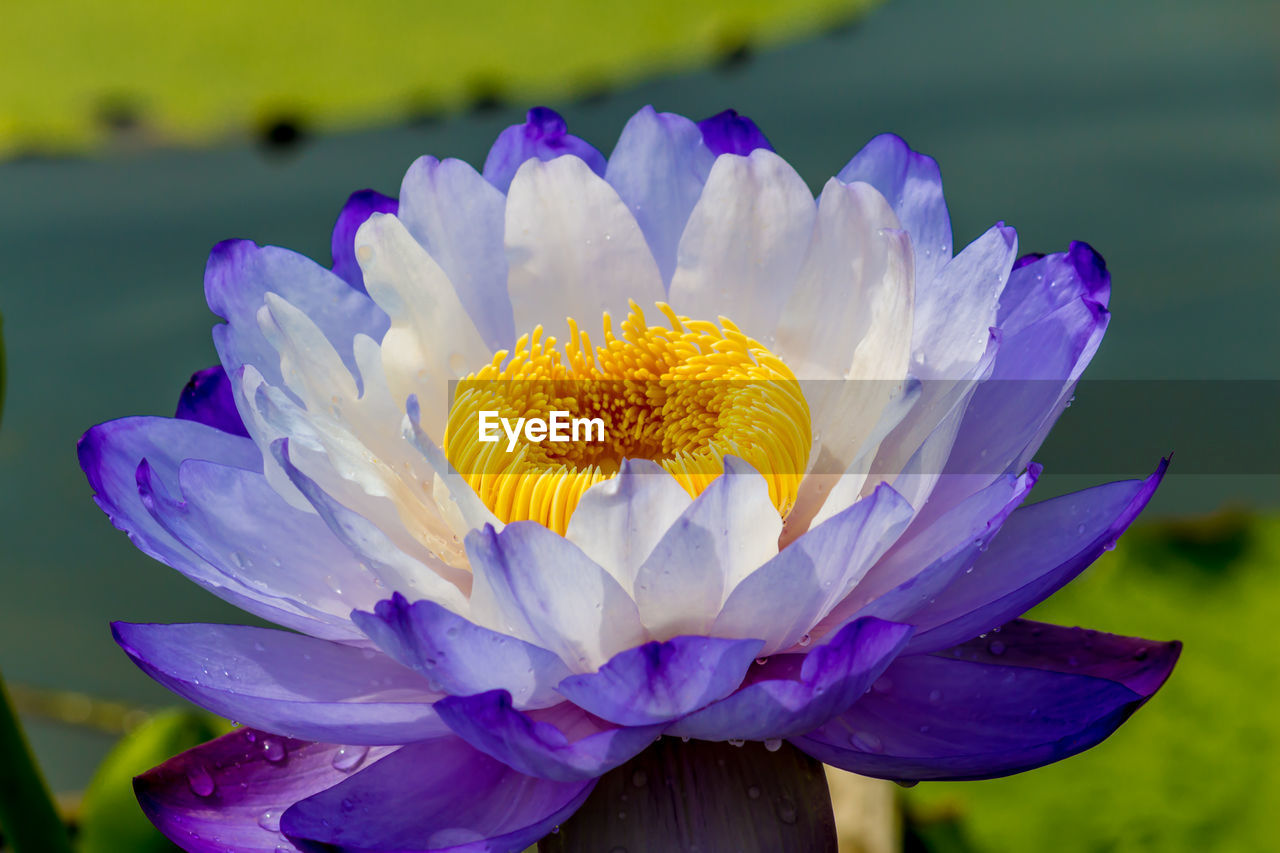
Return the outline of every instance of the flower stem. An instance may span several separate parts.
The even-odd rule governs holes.
[[[736,747],[725,743],[685,742],[666,736],[637,757],[603,776],[582,808],[552,834],[539,842],[539,853],[579,853],[607,851],[738,851],[745,853],[836,853],[838,840],[823,765],[785,743],[771,751],[759,742]]]
[[[70,853],[71,849],[67,832],[57,813],[44,782],[35,764],[0,677],[0,822],[9,848],[18,853]]]

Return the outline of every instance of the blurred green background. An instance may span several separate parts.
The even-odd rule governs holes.
[[[4,313],[10,384],[0,445],[0,667],[25,705],[82,720],[78,726],[27,713],[28,731],[55,791],[82,791],[133,708],[173,704],[110,643],[109,620],[246,622],[245,617],[135,551],[95,508],[74,457],[75,440],[90,424],[134,413],[171,414],[180,387],[214,358],[200,278],[209,246],[230,236],[283,245],[327,262],[331,222],[350,191],[369,186],[394,195],[405,167],[423,152],[481,163],[493,136],[538,101],[562,111],[574,131],[608,152],[627,117],[645,103],[700,118],[730,106],[753,117],[815,189],[873,135],[890,129],[940,161],[959,246],[1002,218],[1018,228],[1022,250],[1055,251],[1084,238],[1105,255],[1114,277],[1113,325],[1088,374],[1091,379],[1235,380],[1232,393],[1264,397],[1250,429],[1276,433],[1280,188],[1276,4],[1264,2],[1056,2],[892,0],[861,18],[862,3],[666,3],[599,6],[478,7],[388,3],[359,18],[333,4],[255,4],[251,38],[233,35],[238,7],[184,21],[148,17],[149,4],[116,4],[117,13],[64,18],[30,4],[7,9],[0,33],[0,151],[0,311]],[[1139,524],[1112,553],[1037,613],[1054,621],[1186,642],[1183,659],[1166,689],[1111,739],[1086,755],[1004,781],[922,785],[904,793],[913,850],[1257,851],[1274,847],[1270,805],[1280,801],[1280,685],[1273,625],[1280,612],[1280,479],[1275,455],[1213,468],[1213,437],[1238,428],[1235,411],[1177,399],[1161,415],[1116,417],[1082,391],[1040,456],[1050,465],[1036,498],[1150,470],[1162,452],[1177,451],[1172,472]],[[1123,471],[1080,471],[1078,447],[1124,434],[1140,450]],[[87,706],[66,689],[124,704]],[[449,27],[464,28],[467,39],[440,41]],[[1210,439],[1184,441],[1188,421]]]

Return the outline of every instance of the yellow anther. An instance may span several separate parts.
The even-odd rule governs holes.
[[[568,319],[569,336],[560,354],[555,337],[544,337],[541,325],[519,339],[512,353],[498,352],[490,363],[457,384],[444,443],[447,456],[496,516],[505,521],[533,519],[562,534],[583,492],[616,474],[623,459],[650,458],[670,473],[694,497],[722,473],[724,455],[742,457],[766,478],[772,502],[784,517],[794,502],[812,443],[809,408],[793,373],[782,361],[722,316],[718,324],[679,316],[665,303],[656,304],[670,326],[647,326],[643,311],[632,301],[630,314],[620,325],[621,337],[616,337],[611,316],[602,315],[603,346],[595,346],[573,318]],[[502,428],[494,441],[481,441],[480,416],[483,411],[514,426],[518,419],[551,421],[553,412],[563,412],[575,419],[600,419],[604,439],[591,432],[586,439],[567,441],[530,441],[524,433],[511,442]]]

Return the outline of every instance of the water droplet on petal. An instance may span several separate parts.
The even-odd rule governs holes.
[[[286,751],[284,745],[277,740],[263,740],[262,747],[263,755],[268,762],[277,763],[284,760],[286,756]]]
[[[801,647],[808,646],[811,642],[811,634],[805,633],[799,638],[798,643]]]
[[[747,796],[753,800],[758,799],[761,795],[761,791],[758,786],[752,785],[747,790]]]
[[[203,766],[193,765],[187,770],[187,779],[190,790],[199,797],[210,797],[215,791],[215,784],[213,778]]]
[[[691,740],[690,736],[681,736],[681,740],[683,743],[687,743]]]
[[[341,772],[348,773],[353,772],[363,763],[369,752],[369,746],[341,746],[336,750],[332,759],[332,766]]]
[[[763,666],[768,662],[768,657],[760,657],[755,659],[755,664]]]
[[[914,787],[919,784],[919,780],[895,780],[895,783],[899,786],[903,788],[910,788]]]
[[[279,831],[280,811],[269,809],[260,814],[257,820],[258,825],[263,829],[272,832]]]
[[[1135,661],[1141,661],[1146,659],[1149,653],[1147,647],[1139,647],[1133,654],[1132,656]]]
[[[1084,534],[1086,527],[1083,523],[1078,525],[1076,529],[1078,534]]]
[[[781,739],[774,738],[764,739],[764,746],[767,751],[772,752],[778,751],[781,747],[782,743]]]
[[[729,739],[728,742],[731,746],[737,747],[741,747],[745,744],[745,740],[741,739]]]
[[[648,780],[647,773],[643,770],[639,769],[633,772],[631,781],[634,786],[638,788],[646,786]]]
[[[998,640],[994,640],[988,644],[988,649],[989,653],[994,656],[999,656],[1004,654],[1006,647],[1004,643]]]
[[[936,706],[941,704],[943,696],[942,691],[935,689],[928,694],[928,702],[932,705]]]
[[[850,738],[850,744],[855,748],[865,752],[878,753],[883,752],[884,747],[882,739],[876,734],[869,732],[855,732]]]

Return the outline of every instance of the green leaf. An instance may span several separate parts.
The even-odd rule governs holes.
[[[223,721],[204,713],[185,709],[172,709],[158,713],[121,739],[102,762],[84,795],[81,808],[79,853],[172,853],[177,849],[156,830],[142,812],[135,798],[132,785],[133,777],[183,751],[225,733],[227,726]]]
[[[590,0],[493,0],[487,3],[426,3],[415,0],[351,3],[344,0],[311,0],[302,14],[294,0],[124,0],[103,4],[52,0],[44,3],[7,3],[0,33],[0,150],[84,148],[120,131],[160,141],[207,139],[285,119],[319,129],[357,126],[506,98],[522,103],[597,91],[658,71],[686,68],[848,21],[877,0],[656,0],[646,3],[601,3]]]
[[[68,836],[54,805],[34,759],[0,677],[0,828],[4,834],[7,847],[17,853],[70,853]]]

